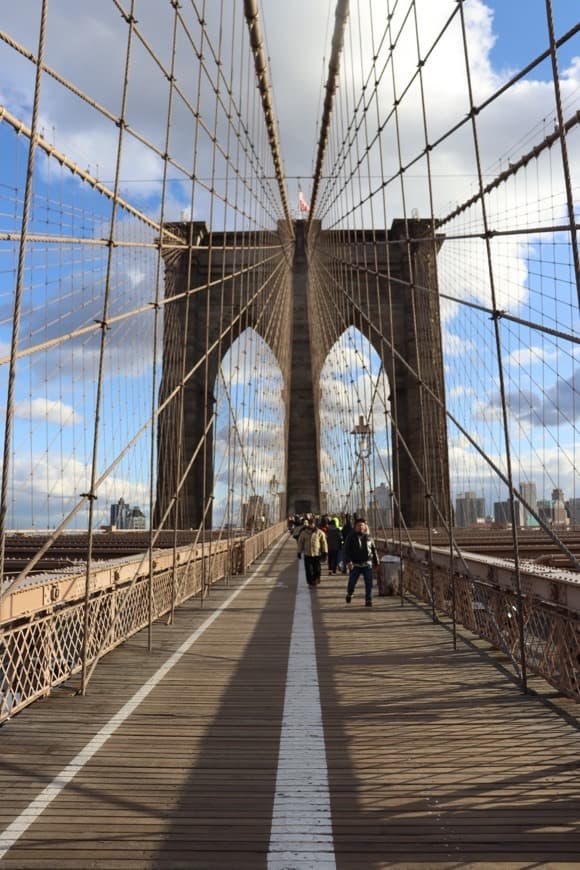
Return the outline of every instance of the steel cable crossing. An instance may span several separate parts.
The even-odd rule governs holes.
[[[83,524],[89,531],[107,520],[107,503],[128,499],[150,517],[149,574],[153,577],[153,548],[168,529],[174,542],[170,610],[177,599],[180,529],[189,527],[191,479],[201,494],[189,544],[209,555],[227,530],[253,531],[279,511],[285,484],[283,391],[290,381],[291,265],[293,239],[281,152],[256,2],[244,0],[243,17],[228,15],[224,2],[166,3],[163,35],[144,11],[136,18],[132,4],[111,0],[116,22],[101,14],[127,63],[100,77],[113,87],[84,86],[85,76],[65,74],[38,18],[34,40],[0,31],[0,50],[33,70],[37,96],[32,117],[24,104],[0,107],[0,132],[10,147],[13,180],[2,191],[0,238],[2,293],[11,308],[3,323],[6,348],[0,355],[8,395],[2,504],[3,548],[7,523],[51,529],[35,557],[4,586],[4,594],[27,576],[65,530]],[[399,0],[378,6],[370,0],[338,0],[306,229],[309,270],[308,313],[315,391],[320,377],[319,424],[323,509],[339,512],[364,508],[385,537],[412,544],[415,525],[424,525],[430,566],[437,539],[448,544],[450,577],[467,568],[454,532],[475,496],[485,503],[484,517],[511,526],[516,566],[519,651],[509,648],[525,685],[524,607],[519,590],[518,552],[522,525],[556,543],[570,566],[579,567],[566,538],[564,489],[570,517],[580,506],[576,490],[578,253],[576,211],[579,82],[569,59],[580,35],[580,22],[558,32],[550,0],[542,14],[548,44],[516,73],[500,74],[482,64],[478,48],[489,34],[463,3]],[[100,149],[70,138],[58,149],[38,120],[38,100],[46,87],[85,118]],[[93,644],[87,605],[83,662],[97,661],[114,628]],[[526,107],[516,142],[506,137],[501,119],[515,115],[520,104]],[[371,457],[364,459],[353,434],[360,419],[372,438]],[[430,570],[422,579],[433,613],[441,599]],[[139,106],[137,77],[149,87],[147,112]],[[151,578],[147,604],[150,626],[157,607]],[[19,135],[30,143],[24,170],[17,145]],[[205,596],[212,579],[204,557],[201,590]],[[458,605],[454,581],[448,591],[453,619]],[[403,490],[407,475],[415,482],[411,502]],[[540,100],[527,108],[530,81]],[[195,394],[199,420],[191,419],[191,395]],[[119,614],[132,606],[130,585]],[[452,85],[455,102],[440,97]]]
[[[31,48],[4,30],[0,35],[3,51],[32,65],[37,82],[32,121],[28,121],[25,106],[0,108],[1,130],[13,159],[14,186],[8,188],[0,241],[3,276],[11,276],[11,258],[17,254],[20,263],[15,308],[3,324],[12,330],[12,351],[3,355],[4,372],[10,368],[1,511],[3,598],[35,572],[65,531],[86,528],[84,625],[67,654],[82,671],[83,692],[101,654],[115,642],[120,625],[132,621],[143,571],[150,573],[147,601],[149,632],[160,607],[153,578],[155,549],[171,530],[173,549],[170,613],[182,595],[183,577],[193,557],[203,566],[202,599],[212,584],[213,556],[239,531],[250,535],[278,519],[285,478],[283,384],[289,373],[291,226],[285,183],[256,6],[247,1],[243,17],[231,16],[224,4],[166,2],[169,38],[158,32],[155,20],[131,4],[112,0],[111,7],[121,17],[114,22],[102,12],[110,37],[124,42],[125,67],[107,76],[107,86],[120,89],[119,110],[94,75],[90,89],[60,70],[58,55],[43,47],[51,13],[43,3],[38,48]],[[96,566],[92,545],[101,524],[110,522],[109,507],[115,507],[120,527],[150,527],[148,555],[135,567],[132,580],[122,592],[114,620],[104,629],[92,580]],[[39,122],[42,84],[58,89],[61,100],[81,109],[102,142],[100,165],[82,167],[82,150],[50,143]],[[6,531],[24,521],[26,527],[47,529],[33,557],[15,572],[5,558]],[[183,492],[196,465],[204,468],[200,524],[183,538]],[[182,450],[192,424],[185,395],[198,390],[201,423],[186,454]],[[148,77],[152,105],[144,116],[135,101],[141,76]],[[28,163],[21,195],[17,135],[28,138]],[[27,454],[28,517],[19,519],[24,491],[20,465]],[[152,178],[145,196],[130,179],[147,173]],[[205,329],[192,351],[191,340],[203,311]],[[167,276],[178,262],[182,279],[178,290]],[[161,490],[157,469],[171,455]],[[55,425],[55,438],[41,439],[42,428]],[[171,384],[162,374],[168,370],[177,373]],[[188,541],[189,555],[184,562],[183,542]],[[158,505],[158,524],[150,522]]]
[[[567,544],[567,524],[577,516],[577,377],[574,360],[578,341],[578,250],[576,212],[578,166],[569,159],[578,140],[578,83],[559,73],[558,58],[578,44],[578,22],[562,34],[555,33],[550,0],[544,10],[549,46],[510,78],[483,80],[473,59],[479,27],[461,3],[445,5],[430,14],[424,2],[390,3],[380,12],[372,2],[352,1],[348,20],[340,14],[344,49],[340,74],[329,68],[326,110],[313,183],[315,208],[309,217],[313,332],[327,335],[326,348],[346,329],[343,354],[334,357],[334,371],[323,373],[328,387],[363,377],[375,385],[366,399],[356,400],[367,424],[382,436],[375,447],[373,475],[380,474],[392,502],[375,516],[395,523],[389,537],[412,540],[399,500],[397,463],[406,453],[424,492],[428,550],[432,551],[431,525],[443,527],[449,544],[451,577],[460,555],[453,528],[465,524],[461,505],[477,493],[488,515],[512,528],[520,647],[513,659],[526,686],[524,607],[520,594],[518,549],[521,527],[532,528],[558,546],[570,566],[578,570],[579,562]],[[550,59],[553,76],[543,89],[543,111],[553,116],[553,130],[533,129],[535,140],[514,154],[492,149],[511,147],[497,132],[501,109],[525,97],[525,83]],[[437,388],[427,377],[431,363],[427,356],[402,357],[392,321],[402,293],[407,297],[415,336],[440,306],[445,379]],[[338,480],[351,499],[356,480],[351,405],[340,423],[331,397],[324,409],[323,440],[336,439],[321,468],[325,479]],[[413,454],[400,427],[400,387],[377,388],[376,374],[400,370],[401,365],[416,384],[420,446]],[[441,114],[437,94],[454,77],[465,86],[464,112],[449,106]],[[427,272],[417,269],[418,232],[422,244],[438,262],[438,280],[426,281]],[[473,184],[463,197],[459,176],[452,184],[445,170],[453,154]],[[361,361],[355,378],[347,365],[348,341],[359,341]],[[449,458],[450,490],[436,489],[436,466]],[[424,447],[439,443],[438,418],[444,413],[450,448],[442,443],[429,456]],[[389,445],[380,415],[385,415],[393,435]],[[432,577],[427,580],[426,596],[434,609]],[[407,279],[400,279],[400,258],[407,260]],[[564,511],[562,490],[569,496],[568,520]],[[387,231],[399,219],[400,232]],[[450,609],[455,617],[455,585]]]

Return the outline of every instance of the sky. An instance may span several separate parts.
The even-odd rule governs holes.
[[[297,177],[305,183],[313,168],[323,96],[322,86],[328,74],[329,47],[334,23],[335,0],[296,0],[291,4],[263,1],[260,5],[265,33],[285,168],[291,191]],[[476,6],[481,10],[480,40],[494,72],[503,77],[526,66],[547,45],[545,0],[490,0],[470,4],[469,0],[465,7]],[[556,34],[561,36],[578,21],[578,3],[574,0],[557,0],[553,3]],[[564,49],[559,63],[570,61],[571,49]],[[386,9],[385,2],[373,2],[374,10]],[[544,69],[541,76],[548,82],[550,70]],[[521,109],[524,124],[528,109],[522,104]],[[449,10],[454,4],[439,4]],[[369,3],[361,2],[361,8],[367,7]],[[525,37],[521,35],[525,21]],[[580,53],[576,41],[575,54]],[[485,33],[488,24],[491,32]]]
[[[296,208],[299,182],[309,198],[334,18],[334,0],[296,0],[292,4],[261,0],[260,13],[291,208]],[[543,475],[542,492],[558,482],[572,494],[576,470],[575,445],[580,404],[576,400],[578,375],[571,347],[511,325],[504,333],[508,392],[521,478]],[[69,361],[64,352],[48,354],[43,364],[20,367],[22,414],[35,412],[34,436],[22,434],[23,454],[31,453],[41,436],[61,452],[73,444],[66,470],[59,472],[51,450],[43,449],[44,484],[64,501],[69,490],[82,491],[91,438],[82,403],[89,405],[96,358],[95,335],[82,339],[84,369],[74,386],[58,387]],[[80,4],[74,0],[50,4],[46,61],[114,113],[118,108],[124,43],[117,10],[112,3]],[[529,234],[495,245],[499,304],[529,319],[538,318],[567,333],[578,328],[568,240]],[[547,45],[545,0],[465,0],[476,97],[481,100],[528,63]],[[498,423],[492,333],[488,319],[460,311],[456,303],[445,303],[443,313],[450,408],[468,423],[500,464],[503,452]],[[484,171],[490,178],[553,130],[554,99],[549,62],[533,70],[481,119],[481,145]],[[97,120],[97,114],[47,79],[42,93],[41,120],[45,136],[74,161],[111,185],[115,170],[116,127]],[[101,253],[92,257],[89,280],[76,281],[78,255],[66,263],[38,261],[30,285],[38,287],[47,269],[62,297],[71,301],[64,319],[56,293],[34,294],[24,321],[31,342],[97,318],[105,264]],[[110,411],[127,401],[127,392],[138,396],[139,411],[106,432],[104,442],[113,454],[146,418],[149,384],[142,374],[142,361],[121,328],[111,333],[112,355],[106,406]],[[501,226],[517,220],[528,226],[561,219],[564,203],[554,196],[553,178],[560,172],[553,152],[539,162],[535,178],[508,186],[509,199],[494,201],[494,220]],[[464,86],[460,82],[461,59],[452,43],[434,52],[428,81],[433,135],[444,131],[465,114]],[[165,81],[146,51],[135,49],[134,62],[139,71],[129,90],[129,121],[162,150]],[[435,212],[443,215],[473,192],[473,158],[467,138],[459,134],[433,155]],[[489,290],[480,240],[467,243],[446,242],[442,250],[439,276],[451,294],[489,305]],[[58,218],[65,229],[72,220],[76,231],[97,237],[106,232],[107,201],[83,194],[68,177],[41,160],[39,190],[50,200],[75,198],[74,210]],[[132,204],[159,218],[161,161],[155,154],[132,141],[122,167],[122,193]],[[0,103],[26,122],[30,119],[33,78],[31,64],[0,42]],[[151,260],[137,255],[120,260],[112,303],[117,311],[151,298]],[[0,228],[12,226],[10,188],[15,175],[24,178],[26,143],[0,124],[0,182],[5,192]],[[22,0],[0,12],[0,27],[33,53],[38,39],[38,1]],[[490,476],[459,433],[451,432],[451,445],[457,488],[481,490]],[[160,0],[137,0],[139,24],[166,63],[170,31]],[[139,457],[119,469],[110,494],[144,502],[148,447],[144,444]],[[580,80],[580,45],[578,35],[558,55],[567,113],[578,109]],[[418,0],[424,45],[457,5],[453,0]],[[370,10],[379,33],[388,8],[385,0],[351,0],[351,19],[359,12],[368,45]],[[191,126],[177,109],[170,148],[185,165],[191,160]],[[178,178],[169,182],[165,219],[190,215],[190,194]],[[561,36],[578,21],[578,0],[553,0],[556,37]],[[404,150],[412,156],[421,137],[417,114],[401,105]],[[220,224],[220,209],[203,190],[194,204],[193,217]],[[0,282],[1,345],[9,342],[10,287]],[[409,207],[426,214],[425,187],[411,177],[408,183]],[[226,27],[244,27],[241,0],[225,0],[223,8],[237,11]],[[578,133],[570,136],[573,183],[578,190]],[[209,140],[199,142],[199,174],[209,172]],[[401,214],[400,194],[394,191],[384,223]],[[143,343],[152,335],[152,318],[145,316],[139,331]],[[26,492],[29,461],[21,456],[21,491]],[[346,85],[339,86],[337,108],[348,97]],[[133,387],[121,386],[117,373],[124,372]],[[36,217],[39,232],[51,208]],[[365,224],[369,214],[362,209],[353,217]],[[385,160],[391,159],[394,142],[389,138]],[[177,70],[181,78],[188,76],[187,62]],[[127,220],[127,239],[138,230]],[[207,5],[213,38],[211,17],[218,5]],[[496,494],[486,488],[489,505]],[[403,55],[401,77],[407,74]]]
[[[577,471],[578,375],[574,347],[511,325],[503,330],[506,388],[509,405],[515,482],[535,479],[540,497],[549,498],[553,488],[560,485],[569,497],[577,497]],[[280,135],[290,190],[298,177],[307,194],[321,103],[321,87],[303,88],[297,98],[298,82],[315,81],[320,67],[319,34],[326,33],[334,3],[297,3],[281,22],[283,10],[263,7],[274,89],[280,112]],[[499,307],[572,334],[579,330],[575,282],[570,280],[571,257],[567,238],[529,235],[496,242],[495,267]],[[444,305],[444,335],[449,406],[505,473],[505,446],[498,413],[500,403],[493,336],[489,320]],[[470,28],[470,47],[474,71],[474,88],[481,98],[506,82],[544,51],[548,42],[545,0],[464,3]],[[555,114],[551,64],[545,60],[509,92],[499,111],[480,121],[484,173],[494,176],[553,130]],[[549,158],[539,162],[536,177],[527,176],[511,186],[505,200],[493,204],[495,225],[544,225],[564,211],[553,190],[564,185],[558,177],[557,156],[551,150]],[[489,306],[489,292],[482,241],[445,243],[440,256],[440,281],[449,292]],[[450,426],[450,442],[455,494],[472,488],[485,496],[489,513],[495,500],[505,499],[505,486],[492,483],[488,467],[468,445],[463,435]],[[475,180],[469,143],[458,140],[450,149],[451,164],[441,160],[441,182],[435,184],[436,214],[443,214],[473,193]],[[454,85],[461,75],[457,58],[450,54],[434,65],[433,97],[440,100],[440,116],[433,119],[433,127],[444,130],[453,124],[454,103],[460,96]],[[558,53],[566,117],[578,109],[580,43],[577,35]],[[557,0],[553,5],[556,39],[578,23],[579,8],[576,0]],[[569,138],[573,183],[578,191],[578,134]],[[436,17],[434,4],[418,3],[427,18]],[[284,50],[284,44],[300,44],[300,56]],[[424,215],[426,203],[418,189],[416,204]],[[443,19],[455,4],[438,4]],[[386,4],[372,4],[379,17]],[[302,27],[308,15],[309,28]]]

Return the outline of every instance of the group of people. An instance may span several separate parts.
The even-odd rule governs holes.
[[[349,572],[345,596],[346,603],[350,603],[359,578],[363,577],[365,589],[365,606],[372,607],[372,588],[373,566],[379,564],[376,548],[365,519],[355,515],[353,527],[347,514],[342,528],[338,517],[322,517],[318,523],[311,513],[304,518],[298,517],[290,518],[289,529],[297,541],[298,559],[304,558],[306,581],[311,588],[320,583],[322,564],[327,561],[329,574],[336,574],[339,569],[344,573]]]

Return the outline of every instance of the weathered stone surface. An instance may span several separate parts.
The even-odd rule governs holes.
[[[307,239],[305,221],[294,222],[293,231],[281,221],[274,233],[210,234],[201,223],[170,224],[170,230],[184,239],[184,247],[163,247],[166,270],[166,299],[180,298],[165,305],[161,402],[176,394],[160,414],[156,524],[167,514],[167,524],[185,528],[211,525],[213,390],[221,359],[234,341],[250,326],[269,344],[280,365],[285,382],[287,482],[285,510],[291,513],[320,510],[319,377],[328,352],[347,328],[355,326],[368,338],[381,359],[391,387],[394,456],[393,483],[402,516],[407,526],[441,525],[436,510],[429,515],[425,488],[446,518],[448,473],[446,428],[443,407],[431,396],[444,397],[436,257],[439,240],[434,239],[429,221],[395,221],[390,231],[322,231],[318,222],[312,221]],[[174,519],[172,506],[178,480],[191,468],[180,490]]]

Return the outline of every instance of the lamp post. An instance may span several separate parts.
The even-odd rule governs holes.
[[[274,517],[274,522],[279,522],[280,518],[279,514],[278,495],[279,482],[274,472],[272,477],[269,482],[269,490],[272,497],[272,509]]]
[[[358,423],[350,433],[356,437],[356,445],[355,452],[361,463],[362,499],[362,508],[365,515],[367,510],[366,503],[365,463],[370,456],[371,452],[371,437],[372,431],[369,425],[364,421],[364,417],[360,414]]]

